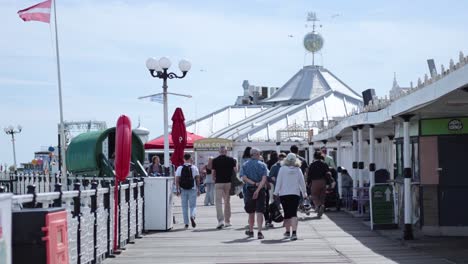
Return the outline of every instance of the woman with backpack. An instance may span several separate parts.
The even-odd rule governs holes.
[[[297,240],[297,227],[298,223],[297,216],[297,210],[301,196],[307,199],[307,193],[303,175],[301,168],[302,163],[294,153],[289,153],[283,161],[278,173],[274,194],[279,197],[284,213],[284,224],[285,230],[284,237],[285,239],[289,238],[294,241]]]

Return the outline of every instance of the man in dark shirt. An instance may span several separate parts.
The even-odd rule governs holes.
[[[314,162],[311,163],[308,169],[307,180],[307,184],[311,191],[312,199],[317,212],[317,216],[321,217],[325,209],[324,204],[326,192],[326,182],[329,171],[329,167],[325,163],[323,160],[323,157],[320,151],[316,151],[314,154]]]
[[[301,161],[301,170],[304,175],[305,175],[307,168],[307,161],[302,157],[298,154],[299,150],[297,146],[296,145],[292,145],[290,148],[290,151],[295,154],[296,154],[297,158]]]
[[[237,168],[235,160],[231,157],[227,156],[227,150],[225,146],[221,146],[219,150],[220,155],[213,160],[212,171],[212,175],[215,182],[215,202],[217,214],[218,223],[217,228],[220,229],[225,226],[226,227],[231,226],[230,219],[231,215],[230,200],[231,178],[233,173],[237,173]],[[222,203],[224,199],[224,214],[223,212]]]

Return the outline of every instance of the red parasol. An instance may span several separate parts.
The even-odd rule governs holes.
[[[173,122],[171,135],[174,146],[174,152],[171,158],[171,163],[176,167],[183,165],[184,161],[183,158],[184,154],[184,150],[186,146],[187,140],[187,134],[185,124],[185,119],[181,108],[176,108],[176,109],[171,119]]]
[[[164,147],[164,136],[160,136],[160,137],[154,139],[148,142],[144,145],[145,149],[163,149]],[[198,135],[187,131],[186,136],[186,144],[185,148],[188,149],[192,149],[194,141],[205,138],[203,137]],[[169,133],[169,145],[170,149],[174,149],[174,146],[171,133]]]

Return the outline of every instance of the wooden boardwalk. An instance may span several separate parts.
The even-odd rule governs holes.
[[[147,234],[143,239],[137,240],[135,244],[127,245],[126,250],[116,258],[105,260],[104,264],[189,263],[380,263],[419,263],[430,264],[453,263],[404,246],[397,242],[381,236],[362,224],[359,219],[354,218],[343,212],[331,212],[318,219],[312,216],[308,217],[302,216],[299,224],[297,241],[281,240],[284,230],[279,223],[274,225],[278,226],[264,231],[265,239],[261,240],[254,238],[247,239],[244,233],[248,215],[244,214],[242,201],[237,197],[232,197],[232,227],[221,230],[216,229],[215,206],[202,206],[203,195],[198,198],[197,227],[184,230],[179,199],[175,198],[175,215],[177,223],[172,231]]]

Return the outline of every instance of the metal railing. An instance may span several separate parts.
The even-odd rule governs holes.
[[[55,177],[54,192],[38,192],[36,185],[28,185],[26,189],[28,194],[14,195],[12,203],[15,211],[25,208],[44,208],[55,207],[64,208],[67,212],[67,218],[69,245],[69,257],[70,263],[101,263],[105,258],[114,256],[117,252],[113,251],[114,236],[113,232],[114,228],[114,188],[118,188],[118,220],[117,249],[123,249],[127,243],[134,243],[135,239],[140,238],[143,232],[144,220],[144,184],[142,178],[133,178],[115,187],[112,181],[104,180],[99,181],[90,179],[76,180],[73,184],[74,191],[62,191],[62,186]],[[51,181],[43,181],[40,177],[26,176],[26,178],[22,177],[8,183],[14,189],[21,191],[23,183],[35,181],[46,190]],[[89,181],[89,188],[81,184],[84,180]]]

